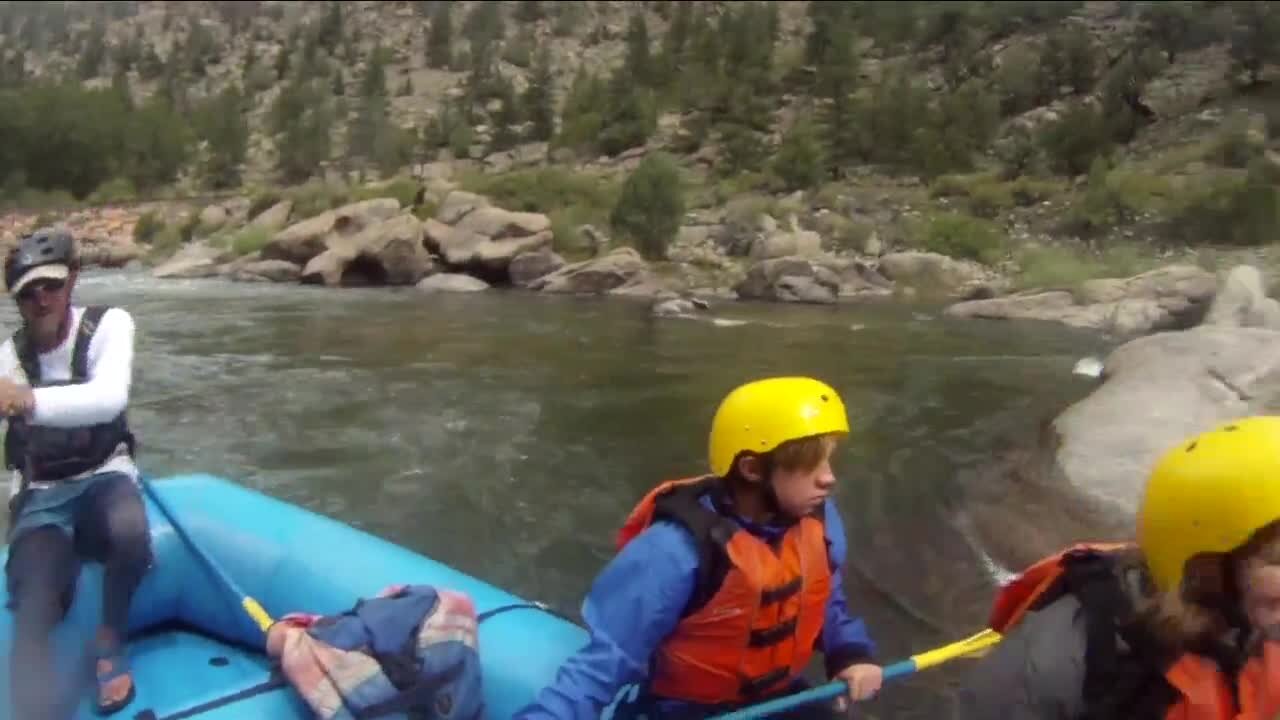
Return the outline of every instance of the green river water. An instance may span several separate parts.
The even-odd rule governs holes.
[[[140,272],[90,272],[77,287],[77,303],[120,303],[132,312],[139,329],[131,419],[142,444],[141,464],[152,475],[201,470],[219,474],[378,534],[523,596],[545,601],[574,616],[592,578],[610,557],[613,535],[634,502],[657,481],[703,472],[707,428],[718,399],[739,382],[771,374],[813,374],[833,384],[844,396],[855,432],[839,451],[837,493],[849,535],[849,603],[866,618],[888,661],[979,630],[993,583],[978,556],[950,521],[979,463],[999,443],[1031,433],[1042,415],[1088,392],[1090,382],[1069,372],[1078,357],[1107,351],[1107,339],[1058,326],[950,320],[933,307],[878,304],[830,307],[723,303],[708,316],[745,324],[651,317],[645,302],[504,292],[426,296],[411,290],[340,290],[260,284],[156,280]],[[947,714],[949,690],[963,675],[947,667],[895,684],[863,708],[862,717],[934,718]],[[6,302],[0,318],[10,333],[17,315]]]

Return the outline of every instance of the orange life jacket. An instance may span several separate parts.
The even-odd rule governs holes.
[[[825,609],[832,584],[821,507],[786,530],[776,549],[700,503],[699,498],[716,487],[719,478],[705,477],[666,482],[649,492],[632,511],[619,533],[616,545],[619,550],[657,519],[673,520],[688,529],[699,549],[699,578],[687,613],[655,653],[651,668],[649,691],[663,698],[710,704],[749,702],[784,689],[786,683],[802,673],[810,660],[823,625]]]
[[[1108,567],[1097,562],[1109,563],[1114,553],[1131,548],[1131,544],[1076,544],[1035,563],[1002,588],[995,599],[989,620],[989,627],[1002,633],[1017,625],[1029,611],[1044,607],[1066,592],[1074,593],[1080,601],[1085,615],[1088,638],[1087,667],[1092,658],[1105,657],[1108,650],[1114,650],[1117,630],[1113,620],[1117,607],[1090,607],[1100,597],[1123,592],[1113,575],[1106,579],[1100,574],[1084,577],[1087,583],[1096,579],[1112,583],[1112,587],[1101,592],[1085,590],[1079,579],[1072,580],[1070,576],[1077,563],[1094,562],[1098,573],[1110,573]],[[1123,717],[1161,717],[1167,720],[1245,720],[1238,714],[1230,678],[1213,658],[1187,652],[1170,663],[1143,656],[1132,664],[1148,666],[1149,680],[1163,678],[1172,691],[1154,707],[1150,706],[1152,696],[1148,689],[1139,687],[1127,688],[1099,668],[1086,667],[1085,691],[1087,704],[1092,693],[1116,703],[1114,695],[1131,690],[1143,692],[1146,707],[1127,707]],[[1094,620],[1099,613],[1113,614],[1109,619]],[[1256,720],[1270,720],[1270,716],[1255,716]]]
[[[1257,656],[1250,659],[1240,673],[1238,682],[1241,711],[1236,720],[1273,720],[1280,715],[1280,642],[1267,641]]]

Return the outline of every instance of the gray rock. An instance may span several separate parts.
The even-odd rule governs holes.
[[[1204,324],[1225,327],[1256,327],[1280,330],[1280,302],[1267,296],[1262,276],[1256,267],[1243,265],[1234,268],[1230,271],[1205,316]]]
[[[425,278],[416,285],[417,290],[428,293],[447,292],[476,292],[486,290],[490,287],[486,282],[477,278],[464,274],[442,273]]]

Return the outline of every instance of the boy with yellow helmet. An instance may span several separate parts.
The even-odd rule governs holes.
[[[829,676],[847,681],[850,691],[839,705],[873,696],[882,681],[881,668],[869,661],[875,649],[862,621],[850,615],[841,586],[846,537],[830,495],[836,482],[829,461],[838,439],[850,432],[842,398],[827,384],[805,377],[779,377],[750,382],[732,391],[721,403],[713,420],[707,451],[711,475],[659,484],[638,503],[619,532],[618,553],[595,581],[582,610],[592,638],[558,673],[556,681],[516,716],[520,719],[595,720],[623,686],[638,682],[642,687],[638,701],[619,709],[615,717],[702,718],[798,690],[814,650],[823,651]],[[808,708],[791,717],[829,716],[830,708]]]
[[[1039,562],[1002,590],[992,614],[992,627],[1006,633],[1002,642],[977,666],[962,695],[960,717],[976,720],[1074,720],[1078,718],[1165,718],[1172,720],[1272,720],[1280,710],[1280,581],[1280,416],[1259,416],[1230,421],[1172,447],[1159,459],[1147,482],[1138,514],[1136,546],[1081,545]]]

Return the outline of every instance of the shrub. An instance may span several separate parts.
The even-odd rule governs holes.
[[[152,242],[155,238],[165,227],[164,221],[159,218],[155,212],[148,211],[139,217],[133,229],[133,237],[136,243],[147,244]]]
[[[677,232],[684,213],[683,189],[679,169],[670,157],[662,153],[654,153],[646,157],[624,183],[617,203],[610,216],[610,224],[614,230],[636,242],[642,255],[650,259],[659,260],[665,258],[667,245]]]
[[[929,219],[924,229],[921,244],[924,249],[957,258],[974,260],[989,264],[996,262],[1003,249],[1004,239],[997,227],[991,222],[959,213],[939,213]]]

